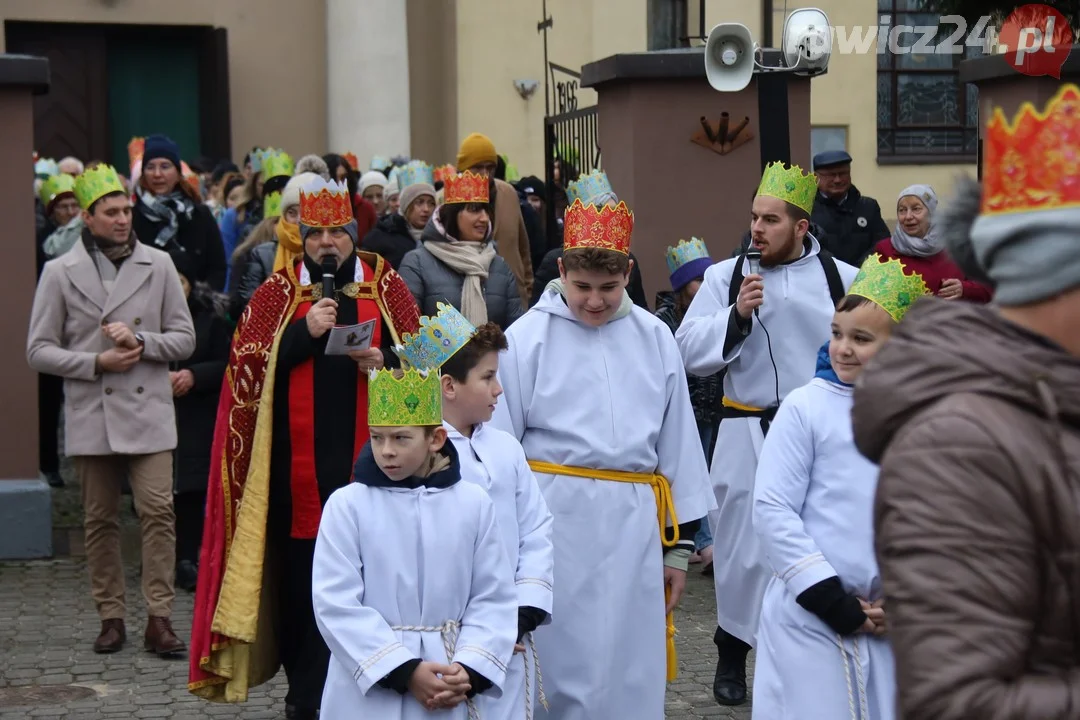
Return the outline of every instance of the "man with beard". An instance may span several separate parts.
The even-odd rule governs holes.
[[[752,247],[742,255],[710,267],[676,334],[687,372],[704,378],[726,368],[722,415],[710,471],[718,509],[709,516],[715,543],[714,574],[719,624],[714,638],[719,654],[713,689],[715,699],[723,705],[739,705],[746,701],[745,657],[754,642],[763,593],[771,573],[752,527],[753,489],[758,457],[769,424],[786,394],[809,381],[814,376],[817,351],[829,337],[833,309],[857,274],[856,268],[833,259],[807,230],[817,188],[813,174],[775,162],[766,167],[751,212]]]
[[[368,438],[368,372],[397,364],[391,348],[400,342],[401,334],[419,329],[419,311],[405,283],[380,256],[356,250],[357,230],[347,186],[317,178],[300,191],[300,232],[303,243],[303,257],[272,274],[255,292],[238,325],[220,401],[214,443],[193,630],[189,690],[214,701],[245,701],[248,688],[271,679],[278,669],[277,649],[289,680],[285,717],[306,720],[316,718],[331,655],[314,621],[311,583],[312,561],[322,508],[331,493],[349,482],[356,457]],[[370,347],[345,354],[326,354],[331,328],[375,321]],[[334,297],[323,297],[323,274],[333,271]]]

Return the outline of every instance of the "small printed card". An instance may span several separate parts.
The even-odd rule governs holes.
[[[344,326],[336,326],[331,329],[325,352],[326,355],[345,355],[353,351],[365,350],[370,349],[376,320],[372,319],[366,322],[354,325]]]

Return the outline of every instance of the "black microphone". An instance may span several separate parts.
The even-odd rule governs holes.
[[[333,256],[324,256],[321,262],[321,266],[323,274],[322,279],[322,294],[323,298],[327,298],[334,299],[335,293],[335,280],[334,276],[337,269],[337,262]]]
[[[745,256],[748,262],[751,275],[759,274],[760,264],[762,254],[760,250],[752,247],[747,250]],[[753,312],[755,316],[760,318],[759,313],[759,308],[755,308]]]

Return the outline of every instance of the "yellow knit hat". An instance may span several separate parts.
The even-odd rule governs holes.
[[[457,157],[457,167],[459,171],[464,171],[472,168],[479,164],[487,162],[497,163],[497,154],[493,142],[486,136],[480,133],[472,133],[462,141]]]

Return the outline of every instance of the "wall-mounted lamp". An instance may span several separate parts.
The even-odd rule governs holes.
[[[530,79],[519,80],[521,79],[513,81],[514,86],[521,98],[527,100],[535,93],[539,85],[539,81]]]

